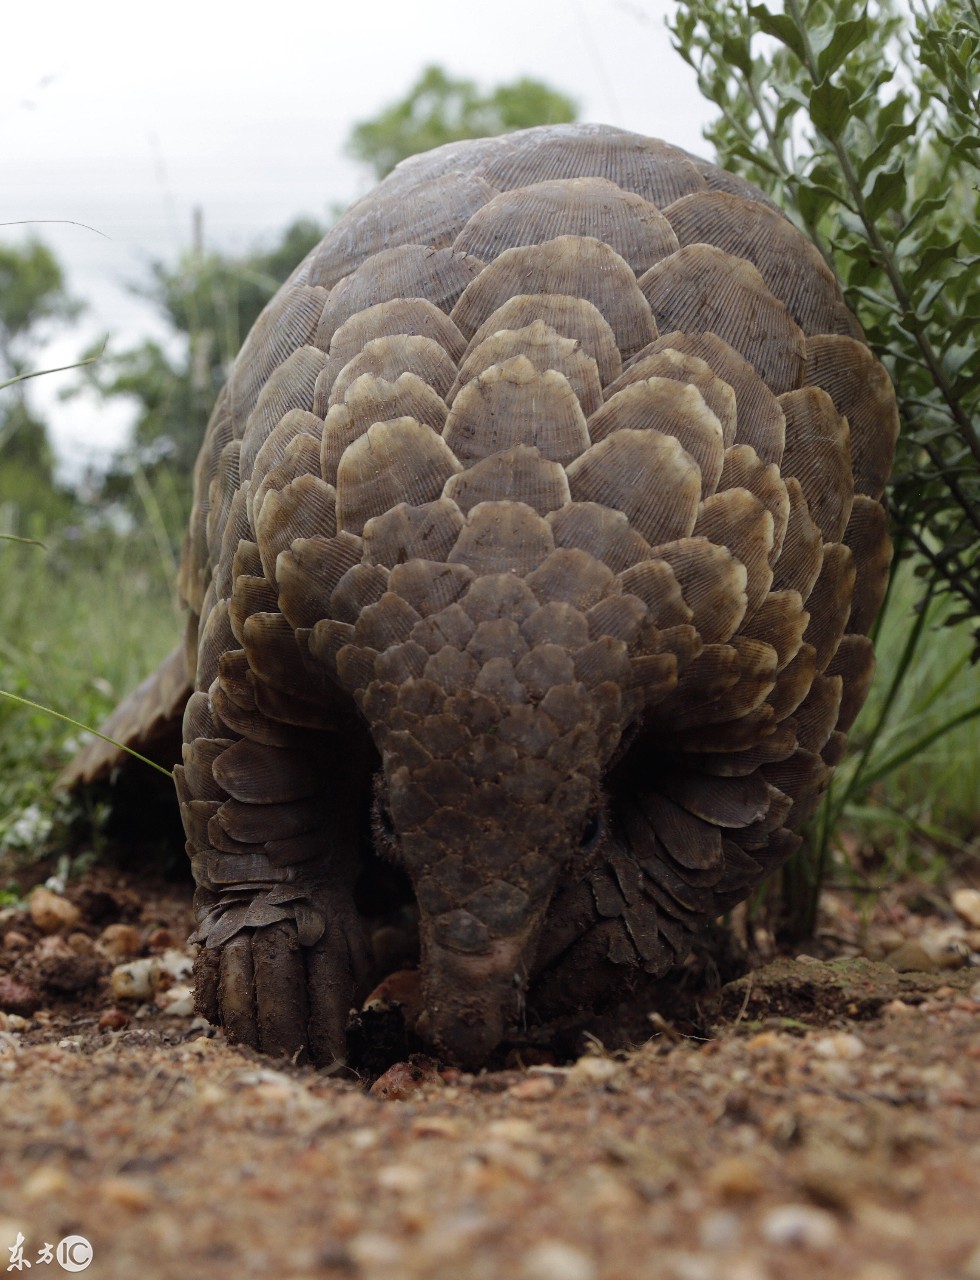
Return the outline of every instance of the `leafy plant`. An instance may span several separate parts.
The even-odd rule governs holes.
[[[903,429],[890,493],[898,549],[916,554],[931,585],[958,598],[947,619],[980,618],[980,283],[980,80],[980,10],[974,0],[941,0],[917,9],[911,25],[890,0],[787,0],[781,12],[763,4],[729,5],[721,0],[681,0],[672,28],[679,53],[696,68],[702,92],[721,109],[721,118],[707,130],[722,164],[751,178],[806,230],[837,277],[871,344],[890,372],[898,396]]]

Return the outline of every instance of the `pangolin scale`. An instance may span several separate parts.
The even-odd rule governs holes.
[[[892,390],[818,252],[755,187],[666,143],[602,126],[557,126],[448,146],[406,162],[347,213],[293,273],[253,327],[218,399],[201,449],[179,583],[189,614],[186,645],[116,711],[107,732],[138,745],[183,714],[183,752],[174,772],[196,889],[198,1007],[237,1041],[324,1065],[343,1060],[349,1011],[378,976],[370,942],[372,868],[394,863],[419,921],[420,1037],[445,1059],[476,1067],[515,1030],[620,999],[640,974],[660,975],[682,960],[699,930],[749,893],[799,846],[798,830],[824,791],[870,683],[873,655],[867,633],[884,594],[891,552],[882,497],[899,425]],[[119,763],[113,749],[97,742],[70,766],[67,782],[86,783]]]

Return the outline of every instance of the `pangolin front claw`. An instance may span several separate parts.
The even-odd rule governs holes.
[[[369,981],[368,949],[361,924],[352,906],[346,910],[334,906],[326,912],[327,926],[315,944],[303,946],[293,921],[282,921],[263,927],[242,930],[220,947],[200,950],[195,969],[199,1011],[214,1023],[223,1026],[230,1042],[243,1044],[275,1057],[311,1062],[319,1068],[343,1065],[346,1060],[346,1030],[350,1011]]]

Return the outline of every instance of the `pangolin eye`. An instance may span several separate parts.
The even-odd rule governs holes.
[[[591,852],[596,846],[601,838],[603,827],[601,811],[597,811],[588,818],[580,839],[580,847],[583,852]]]

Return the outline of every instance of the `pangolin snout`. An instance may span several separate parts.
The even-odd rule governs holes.
[[[534,929],[526,929],[518,935],[495,940],[479,953],[466,953],[435,943],[423,944],[422,965],[422,990],[425,1010],[415,1029],[441,1058],[465,1068],[475,1068],[485,1063],[489,1055],[519,1022],[527,970],[526,957],[533,944]]]

